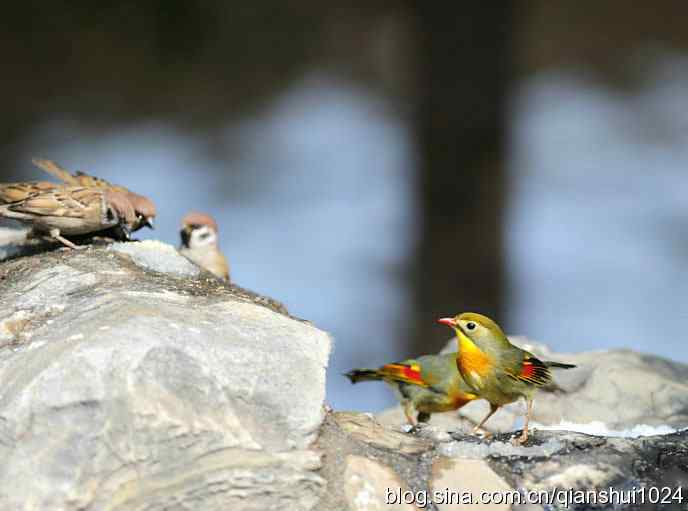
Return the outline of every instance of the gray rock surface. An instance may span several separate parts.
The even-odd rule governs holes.
[[[179,252],[173,247],[169,245],[158,241],[151,240],[148,240],[136,243],[114,243],[109,248],[117,252],[130,256],[134,263],[146,269],[153,271],[168,273],[184,277],[194,277],[200,275],[200,268],[183,257],[179,257]]]
[[[165,246],[148,243],[130,243],[125,249],[91,248],[81,251],[60,250],[4,262],[0,267],[0,510],[68,510],[239,509],[315,509],[327,483],[319,473],[321,455],[312,448],[323,418],[324,378],[330,347],[329,337],[306,322],[289,317],[279,303],[211,279],[190,277],[186,260]]]
[[[487,458],[491,467],[514,487],[534,491],[546,491],[553,495],[559,490],[554,502],[548,502],[552,509],[564,509],[565,505],[566,491],[573,491],[579,494],[592,489],[600,500],[604,492],[612,488],[620,492],[620,499],[615,502],[604,503],[598,502],[594,507],[590,501],[571,505],[568,509],[653,509],[682,510],[688,508],[688,431],[672,434],[631,439],[600,437],[568,432],[549,431],[539,432],[530,444],[532,451],[526,455],[513,453],[506,437],[497,438],[489,443],[495,445],[493,453]],[[459,437],[452,450],[461,451],[466,443],[472,443],[476,440]],[[652,502],[651,488],[659,489],[656,496],[665,497],[663,502]]]
[[[428,491],[428,485],[431,475],[434,450],[432,441],[393,431],[381,426],[371,415],[351,412],[331,412],[326,415],[316,447],[323,453],[324,466],[320,473],[328,482],[319,509],[326,511],[371,511],[379,508],[381,481],[394,480],[399,488],[412,492]],[[370,485],[367,489],[359,480],[351,478],[352,473],[360,473],[360,458],[374,460],[380,467],[374,471],[377,477],[369,479]],[[413,506],[400,505],[396,509],[413,509]],[[361,505],[362,500],[367,506]]]
[[[577,364],[577,368],[569,370],[554,370],[555,381],[559,389],[545,389],[536,393],[533,420],[537,423],[545,425],[556,425],[562,422],[580,423],[603,422],[609,429],[618,430],[629,429],[641,424],[656,426],[665,425],[679,428],[688,426],[688,365],[653,356],[622,349],[616,350],[570,354],[551,353],[545,346],[533,343],[522,337],[511,337],[514,343],[525,348],[546,359]],[[486,414],[490,407],[483,400],[469,403],[457,413],[437,414],[432,417],[431,423],[451,430],[466,431]],[[512,431],[521,426],[525,408],[524,402],[520,401],[501,408],[486,424],[486,429],[498,432]],[[399,406],[380,413],[379,418],[382,423],[389,425],[398,425],[404,422],[403,414]],[[451,339],[444,351],[456,350],[456,341]]]
[[[60,250],[4,261],[0,269],[0,510],[322,510],[327,511],[511,509],[505,502],[478,503],[483,490],[496,495],[530,492],[608,490],[644,492],[671,488],[667,505],[645,505],[642,509],[685,509],[688,504],[688,431],[640,438],[619,438],[537,429],[525,446],[512,446],[509,434],[499,434],[487,442],[464,434],[481,413],[480,403],[471,403],[457,414],[436,414],[430,423],[412,435],[399,430],[404,417],[396,410],[384,414],[388,426],[369,414],[326,411],[323,405],[330,338],[307,322],[292,318],[280,303],[201,274],[172,248],[154,241],[94,247],[81,251]],[[557,373],[557,387],[538,393],[534,419],[542,424],[598,421],[613,429],[628,429],[643,424],[686,427],[688,370],[685,365],[627,351],[555,355],[540,346],[526,346],[545,357],[580,364],[579,369]],[[487,424],[512,432],[519,424],[518,406],[511,406]],[[516,511],[566,510],[562,499],[514,506]],[[567,509],[638,509],[632,505],[590,504],[588,499]],[[431,502],[433,496],[453,493],[474,498],[473,502]],[[389,491],[417,499],[388,504]]]
[[[414,495],[417,507],[437,511],[466,509],[569,510],[655,509],[684,510],[688,507],[688,431],[638,438],[613,438],[562,431],[537,431],[524,446],[512,446],[510,434],[498,434],[489,441],[458,433],[447,435],[445,431],[432,425],[423,427],[417,434],[405,434],[405,441],[398,432],[383,427],[368,415],[340,412],[327,414],[317,446],[324,452],[323,474],[329,482],[320,510],[380,510],[382,488],[389,488],[398,494]],[[604,495],[611,487],[621,498],[603,503]],[[646,506],[627,504],[633,497],[638,505],[644,497]],[[399,509],[408,509],[412,501],[401,502]],[[664,497],[666,501],[659,506],[651,500]],[[483,501],[485,491],[494,501]],[[368,472],[368,480],[361,475]]]

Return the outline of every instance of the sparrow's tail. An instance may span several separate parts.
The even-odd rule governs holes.
[[[351,382],[353,384],[363,381],[372,381],[381,380],[383,377],[378,370],[370,369],[354,369],[344,374]]]
[[[78,185],[79,183],[78,179],[71,175],[71,173],[61,167],[53,161],[39,158],[35,158],[31,160],[36,166],[63,182],[72,185]]]
[[[548,367],[556,368],[569,369],[577,367],[575,366],[577,365],[562,363],[550,361],[546,361],[545,364]]]

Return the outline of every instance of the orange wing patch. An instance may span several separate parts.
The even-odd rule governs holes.
[[[380,368],[379,372],[384,378],[396,381],[408,383],[425,387],[429,386],[423,379],[421,375],[421,367],[417,364],[409,364],[394,363],[392,364],[388,364]]]

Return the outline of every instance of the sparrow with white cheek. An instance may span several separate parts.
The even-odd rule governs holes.
[[[84,248],[76,245],[62,236],[90,234],[117,226],[121,228],[127,237],[137,218],[133,207],[126,194],[112,190],[65,186],[45,191],[37,190],[20,200],[0,206],[0,216],[16,220],[31,226],[36,233],[46,234],[73,249]]]
[[[156,207],[152,200],[144,196],[131,191],[123,186],[113,184],[104,179],[87,174],[81,171],[77,171],[73,174],[56,163],[50,160],[34,158],[32,161],[35,165],[68,185],[95,188],[106,189],[122,193],[126,195],[134,208],[136,215],[136,221],[133,225],[131,231],[136,231],[145,226],[154,229],[154,220],[157,214]]]
[[[223,280],[229,281],[229,267],[225,257],[218,247],[218,226],[214,219],[207,214],[196,212],[190,212],[182,219],[181,242],[180,253],[195,264]]]

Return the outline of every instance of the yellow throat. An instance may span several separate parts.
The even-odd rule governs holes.
[[[462,374],[476,374],[482,377],[489,373],[494,364],[491,357],[480,349],[461,329],[457,328],[456,331],[459,348],[459,355],[457,359],[458,366]]]

